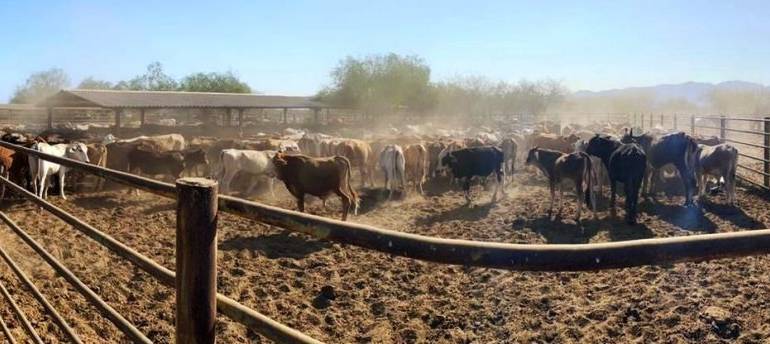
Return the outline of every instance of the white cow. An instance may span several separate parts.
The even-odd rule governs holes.
[[[268,177],[269,188],[272,195],[275,196],[274,191],[275,167],[272,160],[277,151],[262,151],[248,150],[226,149],[221,152],[220,156],[221,168],[219,174],[219,180],[220,190],[223,194],[229,191],[230,184],[235,176],[240,172],[248,173],[253,176],[264,177]],[[246,195],[251,194],[253,186],[247,190]]]
[[[185,140],[183,136],[179,134],[165,134],[167,135],[147,136],[140,136],[130,139],[120,140],[117,142],[132,143],[146,143],[155,147],[160,151],[181,150],[186,148]]]
[[[397,179],[401,182],[401,189],[405,189],[406,185],[405,174],[405,159],[403,151],[401,147],[397,145],[387,145],[380,154],[379,163],[380,167],[385,175],[385,187],[388,191],[388,198],[390,199],[392,195],[394,181]]]
[[[30,156],[28,160],[30,168],[30,172],[33,178],[33,189],[36,195],[44,199],[47,198],[47,194],[49,182],[49,178],[54,175],[58,175],[59,181],[60,194],[63,199],[67,199],[64,192],[64,186],[66,173],[69,168],[49,161]],[[44,142],[38,142],[33,145],[32,149],[48,154],[60,157],[64,157],[84,162],[89,162],[86,145],[82,143],[75,143],[50,145]]]

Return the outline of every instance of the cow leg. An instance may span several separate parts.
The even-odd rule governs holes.
[[[548,215],[549,219],[553,216],[553,212],[555,197],[555,189],[556,185],[552,180],[549,184],[550,192],[550,204],[548,212]]]
[[[295,195],[297,203],[297,207],[299,212],[304,212],[305,207],[304,206],[304,194],[297,194],[299,195]]]
[[[44,199],[43,195],[47,181],[46,182],[47,176],[46,170],[42,169],[40,171],[39,186],[37,189],[37,196]]]
[[[353,201],[351,196],[341,190],[342,186],[338,187],[334,192],[340,197],[342,205],[342,221],[346,221],[348,216],[349,211],[351,207]]]
[[[675,166],[677,169],[684,185],[685,195],[685,201],[684,206],[689,206],[693,204],[693,188],[694,184],[697,184],[694,179],[694,177],[687,167],[681,164],[676,164]]]
[[[617,186],[615,181],[611,180],[610,183],[610,211],[612,218],[616,217],[616,207],[615,209],[616,201],[616,191]]]
[[[577,215],[576,222],[580,222],[582,211],[582,205],[584,198],[584,193],[582,189],[582,181],[576,181],[577,206]]]
[[[467,177],[464,177],[463,186],[464,194],[466,201],[466,205],[471,204],[470,190],[471,178]]]
[[[275,178],[273,177],[268,177],[268,186],[272,197],[274,198],[276,197],[275,192],[274,183],[275,185]]]
[[[3,200],[6,188],[5,183],[2,183],[2,186],[0,186],[0,200]],[[1,168],[3,177],[9,180],[10,180],[9,172],[7,169],[0,167]]]

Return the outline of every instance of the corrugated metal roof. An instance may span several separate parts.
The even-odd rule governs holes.
[[[75,89],[73,90],[63,90],[37,104],[42,107],[93,107],[116,108],[324,108],[329,107],[321,102],[314,101],[309,97],[263,95],[247,94],[188,92],[150,91],[96,90],[89,90]]]

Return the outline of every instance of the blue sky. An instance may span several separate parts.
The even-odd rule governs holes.
[[[690,81],[716,82],[737,79],[770,84],[770,1],[424,1],[204,1],[0,1],[0,102],[5,102],[30,73],[54,67],[64,68],[75,85],[86,76],[115,81],[141,74],[151,61],[161,61],[170,75],[180,77],[195,71],[234,71],[258,91],[270,94],[311,95],[329,81],[329,72],[341,58],[391,52],[421,55],[431,67],[434,81],[461,75],[484,75],[494,79],[508,80],[552,78],[563,81],[570,89],[602,89]]]

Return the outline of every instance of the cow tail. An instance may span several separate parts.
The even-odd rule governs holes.
[[[350,182],[352,179],[352,171],[351,173],[352,167],[350,162],[347,158],[340,156],[335,156],[334,158],[337,163],[345,166],[346,170],[346,175],[345,173],[346,179],[345,186],[350,194],[352,201],[353,208],[354,212],[354,215],[357,215],[358,210],[359,206],[359,199],[357,194],[353,187],[351,186]]]
[[[687,146],[685,152],[685,165],[688,171],[689,177],[693,177],[691,183],[693,183],[692,187],[697,188],[697,182],[694,177],[695,167],[695,161],[698,148],[697,144],[691,137],[687,136]],[[683,180],[688,178],[683,176],[682,176]]]

